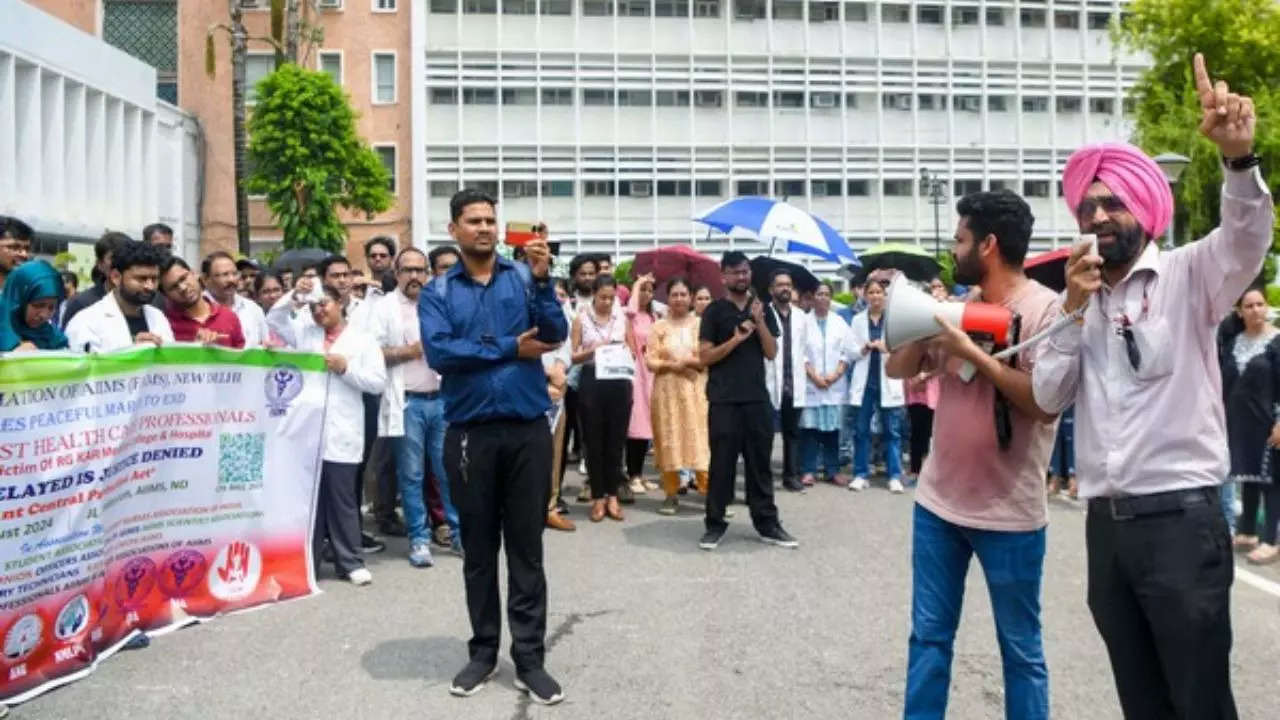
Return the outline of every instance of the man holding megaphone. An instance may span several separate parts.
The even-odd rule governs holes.
[[[891,287],[884,330],[891,351],[886,368],[891,377],[908,378],[927,371],[941,371],[932,449],[919,476],[914,513],[912,618],[905,704],[905,718],[942,718],[946,710],[954,643],[970,560],[976,555],[989,587],[1004,667],[1006,717],[1026,720],[1048,718],[1048,679],[1041,638],[1040,595],[1048,512],[1044,480],[1055,436],[1054,415],[1039,409],[1032,391],[1033,356],[1027,350],[1006,361],[994,358],[969,333],[992,345],[1015,344],[1018,330],[1030,336],[1053,324],[1060,312],[1057,295],[1022,274],[1034,220],[1026,201],[1006,190],[973,194],[960,199],[954,250],[956,283],[982,286],[962,303],[940,303],[897,279]],[[966,363],[978,376],[960,372]]]
[[[1064,198],[1083,232],[1098,235],[1096,252],[1081,244],[1068,260],[1064,312],[1078,321],[1045,343],[1034,371],[1035,398],[1042,408],[1055,413],[1075,402],[1075,444],[1080,498],[1087,500],[1088,603],[1110,657],[1121,704],[1126,718],[1194,718],[1198,720],[1235,720],[1237,713],[1230,684],[1232,552],[1219,489],[1229,469],[1215,337],[1216,326],[1260,270],[1271,241],[1275,210],[1253,149],[1255,118],[1251,98],[1231,93],[1225,81],[1212,82],[1201,54],[1194,57],[1195,88],[1201,105],[1200,132],[1216,146],[1222,157],[1221,225],[1202,240],[1162,253],[1157,241],[1174,217],[1173,193],[1159,167],[1137,147],[1121,144],[1089,145],[1070,156],[1063,173]]]

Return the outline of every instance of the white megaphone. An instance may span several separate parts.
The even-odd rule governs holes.
[[[941,330],[935,317],[942,316],[953,326],[969,334],[976,341],[993,349],[1008,346],[1013,335],[1014,313],[1003,306],[979,302],[940,302],[925,292],[911,285],[903,274],[898,274],[889,285],[883,323],[885,345],[892,351],[907,343],[937,335]]]

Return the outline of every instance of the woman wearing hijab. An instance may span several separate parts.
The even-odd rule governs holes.
[[[33,260],[18,266],[7,276],[0,302],[0,352],[16,352],[66,349],[69,345],[66,336],[52,321],[65,295],[61,274],[45,261]]]

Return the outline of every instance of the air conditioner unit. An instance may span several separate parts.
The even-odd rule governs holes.
[[[342,7],[343,0],[317,0],[317,7],[329,9],[341,9]]]
[[[823,92],[821,93],[815,93],[812,97],[812,103],[815,108],[832,108],[836,107],[836,99],[835,94]]]
[[[650,197],[652,192],[652,184],[648,181],[631,181],[630,186],[630,195],[633,197]]]
[[[253,9],[263,7],[268,4],[268,0],[240,0],[240,7],[247,9]]]

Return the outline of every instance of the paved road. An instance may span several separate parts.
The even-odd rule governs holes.
[[[908,627],[910,498],[875,489],[856,495],[828,485],[799,496],[779,494],[783,520],[803,544],[797,552],[759,544],[743,517],[736,519],[724,546],[712,554],[696,549],[701,518],[691,507],[675,519],[657,516],[657,498],[642,498],[623,523],[586,524],[580,505],[573,516],[584,524],[576,534],[548,534],[547,558],[551,588],[549,668],[566,684],[567,702],[554,709],[532,706],[511,688],[511,667],[505,659],[499,681],[465,701],[447,695],[447,682],[464,661],[466,627],[459,559],[443,556],[432,570],[413,570],[395,551],[373,559],[374,585],[361,589],[324,579],[322,596],[223,619],[156,639],[149,650],[120,653],[88,678],[17,708],[14,717],[70,720],[131,717],[202,720],[210,718],[373,718],[390,720],[432,718],[734,718],[827,718],[880,720],[900,716]],[[1044,615],[1055,718],[1103,720],[1120,717],[1105,655],[1084,603],[1083,515],[1076,506],[1054,503],[1045,580]],[[1234,607],[1237,634],[1234,681],[1242,718],[1272,717],[1280,690],[1280,597],[1237,580]],[[956,650],[950,718],[989,720],[1002,716],[1001,672],[989,603],[974,571]],[[1263,569],[1260,576],[1280,584],[1280,574]]]

